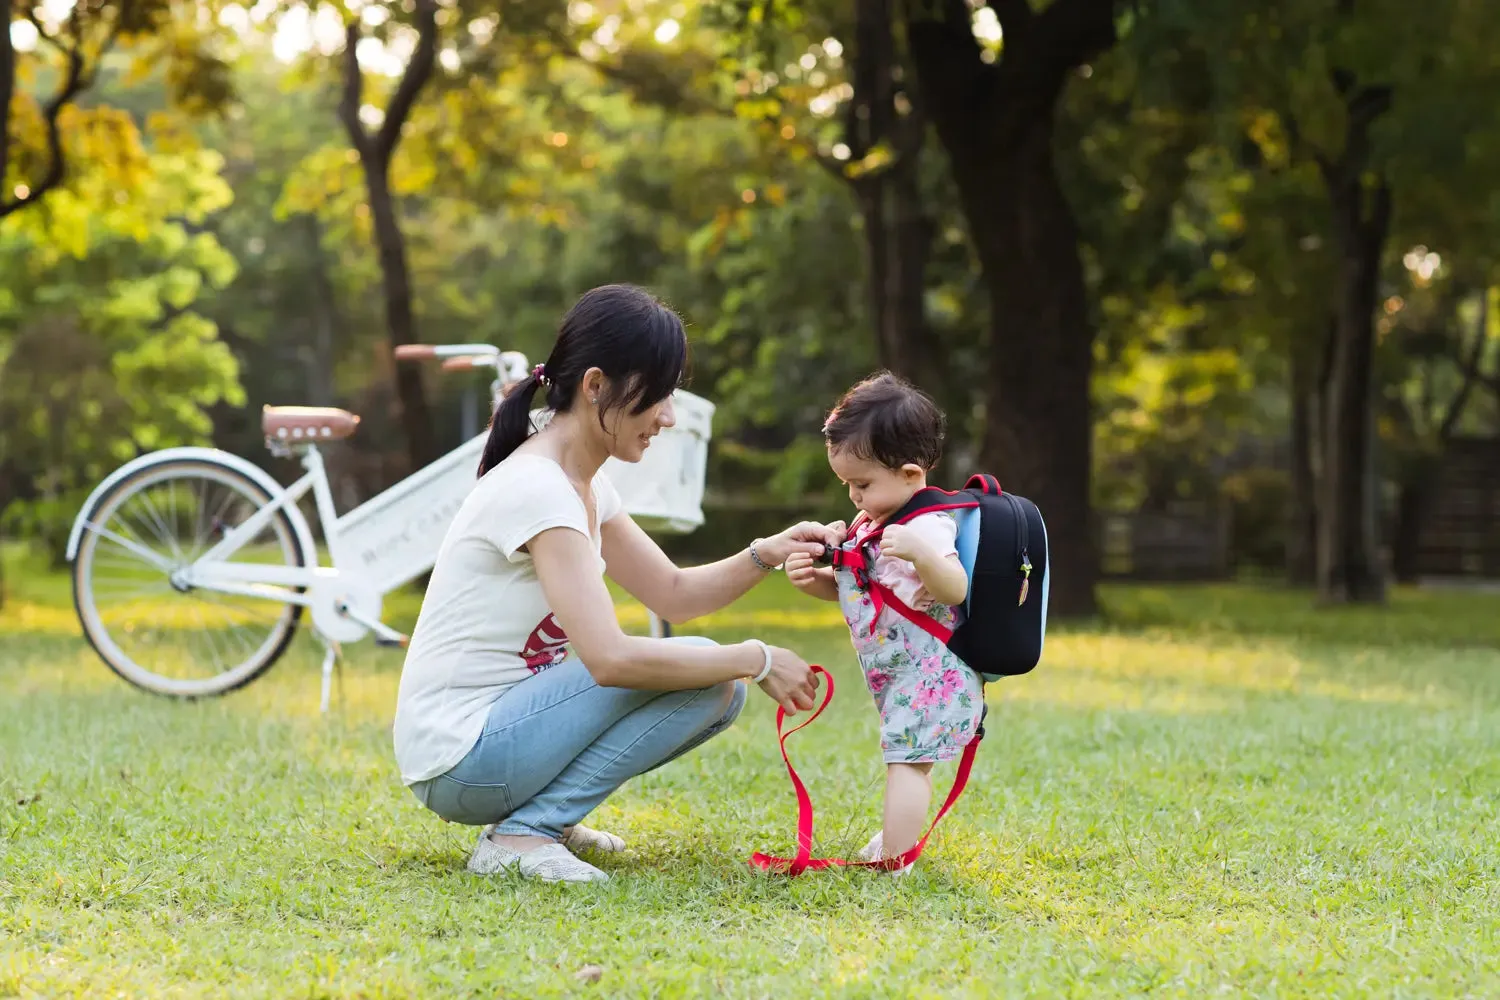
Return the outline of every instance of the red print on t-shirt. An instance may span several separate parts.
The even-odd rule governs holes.
[[[533,674],[561,662],[566,656],[566,648],[568,637],[552,614],[548,614],[530,635],[521,652],[521,656],[528,669]]]

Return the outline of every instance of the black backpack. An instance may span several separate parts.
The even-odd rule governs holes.
[[[882,601],[945,642],[949,650],[987,681],[1028,673],[1039,663],[1043,648],[1050,585],[1046,528],[1039,510],[1029,499],[1004,492],[994,477],[977,473],[956,493],[929,486],[919,491],[885,524],[900,524],[927,512],[952,511],[958,523],[956,547],[969,579],[963,622],[951,633],[929,616],[910,608],[873,580],[866,547],[878,538],[885,525],[868,536],[858,551],[830,549],[821,562],[854,570],[860,589],[876,588]]]

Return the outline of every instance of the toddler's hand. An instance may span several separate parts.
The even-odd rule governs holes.
[[[928,548],[924,541],[906,525],[890,525],[881,533],[879,541],[879,555],[903,560],[914,563],[928,554]]]
[[[807,553],[797,552],[788,557],[784,567],[787,578],[797,589],[806,591],[817,586],[820,574],[812,555]]]

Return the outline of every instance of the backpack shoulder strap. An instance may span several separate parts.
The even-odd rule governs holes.
[[[926,487],[914,494],[909,501],[885,522],[887,525],[905,523],[923,514],[935,512],[973,508],[979,506],[979,501],[965,492],[951,492],[935,487]]]

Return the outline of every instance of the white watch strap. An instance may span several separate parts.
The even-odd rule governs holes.
[[[753,678],[753,683],[758,683],[762,681],[769,675],[772,665],[772,654],[768,645],[759,639],[750,639],[748,641],[760,647],[764,657],[764,664],[762,669],[758,675]]]

